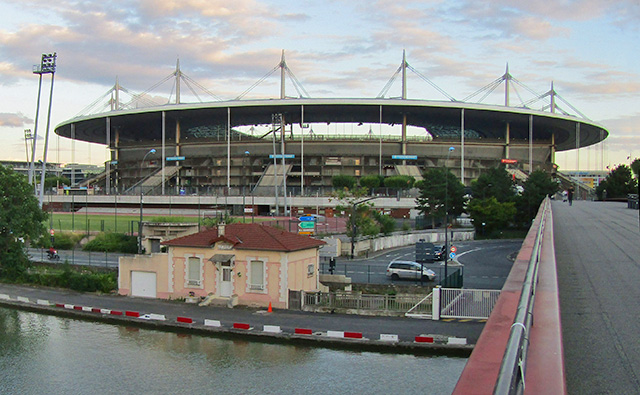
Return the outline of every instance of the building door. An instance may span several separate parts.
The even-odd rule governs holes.
[[[233,289],[232,276],[232,269],[229,262],[225,262],[227,263],[222,263],[222,280],[220,286],[220,296],[225,297],[231,297]]]
[[[131,296],[145,297],[156,298],[156,273],[151,272],[131,271]]]

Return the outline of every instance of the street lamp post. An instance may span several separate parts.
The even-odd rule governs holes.
[[[143,212],[143,187],[141,181],[140,188],[140,216],[138,234],[138,254],[142,254],[142,240],[143,236],[142,232]],[[147,156],[156,152],[153,148],[147,152],[144,156],[140,166],[141,180],[142,178],[142,167]]]
[[[444,228],[445,232],[444,271],[444,286],[446,287],[448,283],[448,255],[449,251],[448,242],[448,161],[451,153],[456,148],[452,147],[449,147],[447,157],[445,163],[445,200],[444,204],[445,212],[445,226]]]

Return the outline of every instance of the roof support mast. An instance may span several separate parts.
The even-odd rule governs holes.
[[[402,93],[401,98],[406,101],[407,98],[407,88],[406,71],[408,64],[406,60],[406,52],[407,51],[403,50],[403,56],[401,70],[402,68]],[[405,112],[403,115],[402,129],[402,133],[401,152],[403,156],[407,154],[406,146],[407,148],[407,138],[406,140],[407,132],[407,117]],[[406,160],[403,160],[403,164],[406,165]]]
[[[506,69],[505,73],[503,77],[503,78],[505,82],[505,106],[508,107],[510,102],[509,97],[510,92],[509,92],[511,76],[509,72],[509,67],[507,62]]]
[[[177,62],[175,74],[176,86],[176,103],[174,104],[180,104],[180,94],[181,96],[180,89],[180,82],[182,75],[180,68],[179,58],[178,57]]]
[[[285,52],[283,48],[282,52],[280,65],[281,79],[280,95],[280,99],[285,99],[285,68],[286,70]]]

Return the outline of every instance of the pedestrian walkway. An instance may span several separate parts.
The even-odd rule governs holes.
[[[638,211],[627,208],[627,203],[610,202],[574,201],[572,206],[567,202],[555,201],[552,205],[554,228],[554,236],[559,286],[563,342],[568,392],[573,394],[592,393],[638,393],[640,389],[640,343],[637,338],[640,324],[640,239]]]
[[[192,331],[214,335],[253,336],[262,340],[310,342],[319,345],[353,347],[359,349],[382,349],[400,352],[421,353],[438,353],[467,356],[481,333],[484,322],[447,322],[397,317],[378,317],[338,314],[326,314],[284,310],[262,310],[238,307],[232,308],[196,305],[179,301],[171,301],[120,296],[78,293],[73,291],[0,284],[0,305],[38,310],[49,314],[76,315],[82,318],[115,323],[142,325],[171,330]]]

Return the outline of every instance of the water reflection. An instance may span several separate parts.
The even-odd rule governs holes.
[[[331,393],[366,392],[371,394],[386,393],[450,393],[467,359],[444,357],[422,357],[364,352],[339,351],[319,348],[212,338],[87,322],[0,308],[0,393],[138,393],[169,394],[184,392],[209,394],[240,393],[246,394],[297,393]]]

